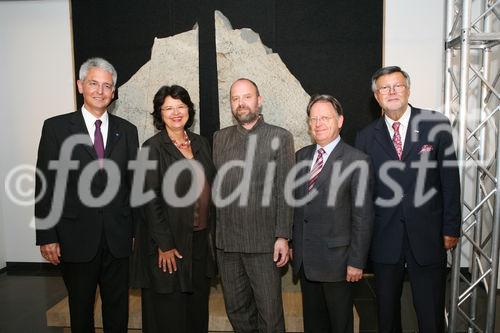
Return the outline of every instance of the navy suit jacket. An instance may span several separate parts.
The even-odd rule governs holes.
[[[422,265],[436,264],[442,262],[444,251],[443,235],[456,237],[460,236],[461,216],[460,190],[459,175],[450,124],[447,118],[440,113],[411,107],[411,115],[403,149],[402,161],[399,160],[383,116],[359,132],[356,141],[356,147],[369,155],[376,171],[374,197],[375,201],[375,220],[371,251],[371,259],[378,263],[393,264],[400,260],[405,229],[408,236],[409,245],[417,262]],[[430,162],[424,175],[422,164],[419,170],[419,162]],[[396,203],[388,205],[380,200],[395,199]],[[391,168],[385,169],[390,166],[389,162],[394,163]],[[399,187],[400,191],[394,190]]]
[[[62,213],[54,227],[47,229],[37,222],[36,245],[42,245],[56,242],[60,243],[62,260],[69,262],[85,262],[91,260],[96,254],[104,233],[110,251],[117,259],[131,255],[134,226],[134,215],[130,206],[131,173],[128,169],[128,162],[135,159],[138,147],[138,136],[136,127],[128,121],[110,114],[107,141],[105,149],[105,158],[115,163],[119,170],[117,191],[109,203],[101,207],[90,207],[84,204],[78,192],[80,178],[85,167],[98,158],[94,149],[81,112],[77,111],[47,119],[44,123],[38,150],[37,167],[46,180],[46,189],[43,193],[44,185],[37,177],[36,195],[43,194],[35,205],[35,218],[44,218],[51,212],[54,202],[63,201]],[[78,144],[73,149],[70,159],[78,161],[77,169],[70,170],[65,184],[66,188],[61,197],[54,198],[54,191],[56,184],[56,171],[49,169],[50,161],[59,159],[60,150],[64,142],[74,134],[85,134],[88,138],[88,144]],[[98,197],[102,194],[111,178],[104,171],[99,170],[88,185],[93,196]]]

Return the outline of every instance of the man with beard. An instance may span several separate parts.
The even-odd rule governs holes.
[[[226,309],[230,322],[236,332],[285,332],[281,292],[281,279],[280,268],[288,263],[288,240],[291,234],[293,208],[286,205],[284,193],[284,184],[288,173],[294,163],[294,153],[293,138],[290,132],[282,128],[265,123],[260,112],[263,99],[256,84],[249,79],[241,78],[233,83],[230,90],[230,100],[232,112],[238,124],[218,131],[214,136],[214,163],[219,172],[214,187],[214,200],[217,207],[216,242],[218,263],[223,287]]]

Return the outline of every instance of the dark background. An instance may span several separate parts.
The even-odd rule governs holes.
[[[200,69],[200,108],[204,110],[200,124],[201,134],[209,138],[219,126],[213,11],[217,8],[228,18],[235,29],[246,27],[260,34],[263,43],[279,55],[291,72],[301,83],[308,94],[321,93],[331,94],[340,100],[346,116],[342,136],[349,144],[353,142],[357,131],[372,121],[379,113],[379,109],[372,96],[370,85],[371,74],[382,64],[383,0],[364,0],[358,1],[334,0],[142,0],[72,0],[72,15],[76,72],[83,61],[92,56],[104,57],[114,65],[118,72],[118,86],[124,83],[145,63],[149,60],[154,37],[162,38],[190,30],[197,21],[199,25]],[[80,107],[82,101],[80,95],[77,100]]]

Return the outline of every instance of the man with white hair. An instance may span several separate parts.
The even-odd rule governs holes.
[[[91,58],[81,65],[77,84],[79,93],[83,95],[84,103],[81,110],[47,119],[44,123],[38,150],[37,167],[41,174],[36,183],[36,194],[41,196],[35,206],[36,228],[36,244],[40,246],[41,255],[52,264],[59,265],[68,293],[72,332],[94,332],[94,310],[96,289],[99,285],[102,304],[103,327],[105,332],[127,332],[128,320],[128,292],[129,258],[132,248],[134,224],[130,201],[131,180],[127,170],[128,162],[135,159],[138,146],[138,134],[135,126],[123,119],[108,113],[107,108],[114,96],[117,77],[116,69],[103,58]],[[67,166],[68,173],[58,172],[64,165],[64,148],[71,139],[81,141],[71,148],[71,160],[78,163]],[[106,194],[107,187],[116,188],[116,194],[109,199]],[[87,190],[95,201],[91,206],[84,196]],[[62,206],[61,212],[54,217],[53,212]],[[89,177],[85,170],[96,171]],[[52,161],[58,161],[57,172]],[[109,168],[113,172],[107,172],[110,163],[116,168]],[[64,191],[58,190],[62,182]]]

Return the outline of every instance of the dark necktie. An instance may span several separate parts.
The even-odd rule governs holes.
[[[104,159],[104,146],[103,137],[101,131],[101,127],[102,121],[100,120],[96,120],[95,123],[94,144],[94,148],[96,152],[98,159],[100,160]]]
[[[401,123],[399,122],[394,122],[392,126],[394,130],[393,141],[394,146],[396,150],[398,157],[399,161],[400,159],[401,161],[402,155],[403,150],[401,137],[399,131],[399,130]]]
[[[310,178],[308,182],[308,192],[312,190],[321,170],[323,166],[323,155],[325,152],[323,148],[319,148],[317,152],[318,152],[317,158],[310,173]]]

